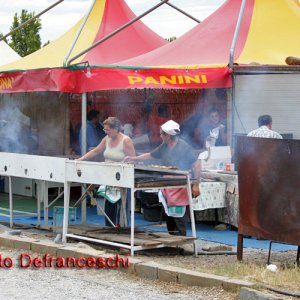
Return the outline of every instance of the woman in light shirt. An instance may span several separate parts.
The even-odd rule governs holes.
[[[90,160],[98,155],[103,153],[105,162],[122,162],[126,156],[136,156],[134,146],[131,138],[125,135],[121,131],[121,123],[119,119],[115,117],[108,117],[103,123],[104,127],[104,131],[106,135],[99,144],[99,145],[78,159],[81,160]],[[117,203],[112,203],[106,200],[105,207],[105,212],[110,219],[114,224],[119,224],[119,219],[120,199]],[[105,222],[107,226],[111,225],[107,218]],[[128,213],[129,209],[127,210],[127,221],[128,219]],[[128,207],[128,203],[125,205]]]

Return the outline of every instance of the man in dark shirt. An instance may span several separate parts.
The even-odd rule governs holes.
[[[100,112],[96,110],[92,110],[87,113],[86,133],[86,150],[88,151],[97,146],[105,136],[106,135],[104,131],[103,130],[103,125],[99,122],[103,121],[103,118],[104,112]],[[82,128],[80,128],[79,135],[79,142],[80,150],[82,153],[81,149],[82,145],[81,146],[82,136]]]
[[[172,120],[169,120],[160,127],[160,135],[163,143],[160,145],[151,152],[134,157],[126,157],[124,161],[131,162],[143,160],[160,159],[162,165],[167,166],[173,166],[183,170],[188,170],[193,172],[193,177],[196,178],[196,183],[192,185],[192,193],[193,197],[197,197],[200,193],[199,187],[200,175],[200,165],[192,147],[188,145],[185,141],[179,138],[180,130],[180,125]],[[167,225],[169,233],[179,235],[186,235],[186,230],[188,218],[188,211],[187,207],[189,203],[187,192],[185,188],[171,188],[167,189],[164,189],[166,193],[164,195],[167,201],[168,206],[185,206],[185,214],[181,217],[174,217],[168,216],[167,221]]]
[[[210,146],[223,146],[227,145],[226,136],[226,127],[221,122],[220,114],[217,108],[214,107],[209,110],[209,123],[204,126],[200,129],[200,135],[204,142],[208,141]]]

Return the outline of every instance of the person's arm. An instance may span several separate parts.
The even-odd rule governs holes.
[[[156,148],[151,152],[142,154],[138,156],[132,157],[133,156],[128,156],[124,158],[123,162],[127,162],[142,161],[148,160],[157,159],[161,157],[161,150],[163,146],[163,144]]]
[[[127,156],[134,157],[136,156],[136,152],[135,151],[132,139],[128,137],[127,136],[124,140],[124,151],[126,158]]]
[[[90,160],[94,157],[98,155],[104,151],[105,150],[105,146],[107,137],[106,137],[102,139],[102,140],[98,145],[98,146],[93,149],[85,154],[77,160]]]
[[[192,186],[192,195],[194,198],[200,195],[200,188],[199,186],[200,182],[200,178],[201,170],[200,161],[198,159],[194,162],[193,167],[193,173],[196,180],[196,181]]]
[[[136,161],[141,161],[153,159],[153,158],[150,153],[146,153],[142,154],[138,156],[126,156],[123,161],[124,162],[132,163]]]

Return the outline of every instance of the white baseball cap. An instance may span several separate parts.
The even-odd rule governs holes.
[[[162,125],[161,126],[162,132],[163,130],[166,134],[174,136],[180,133],[180,125],[174,121],[172,120],[170,120],[168,121]]]

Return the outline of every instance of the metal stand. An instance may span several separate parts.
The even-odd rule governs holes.
[[[138,246],[134,244],[135,233],[134,206],[135,202],[134,193],[139,190],[153,189],[153,186],[149,187],[135,187],[135,172],[140,169],[130,164],[110,163],[100,163],[81,161],[66,161],[66,176],[65,187],[66,189],[71,182],[76,182],[94,184],[101,184],[120,187],[121,188],[129,188],[131,191],[131,204],[130,239],[130,245],[122,243],[118,243],[101,239],[97,239],[68,233],[68,223],[69,199],[66,198],[70,196],[65,193],[65,201],[63,233],[63,242],[67,242],[67,238],[72,238],[113,246],[129,249],[132,256],[133,256],[135,251],[144,250],[144,249],[165,247],[168,245],[162,244],[155,246]],[[176,185],[176,184],[169,186],[163,183],[157,188],[180,187],[184,187],[188,190],[192,232],[192,237],[196,240],[196,232],[195,223],[192,205],[192,198],[190,186],[190,180],[188,172],[185,171],[169,170],[163,172],[170,175],[185,176],[186,180],[185,184]],[[162,168],[152,168],[151,171],[158,174],[162,173]],[[195,240],[194,244],[195,256],[197,253],[197,245]],[[142,171],[145,168],[141,168]]]
[[[63,183],[65,175],[64,171],[66,158],[61,158],[42,156],[0,152],[0,176],[9,176],[9,209],[1,208],[1,210],[9,210],[9,215],[1,214],[3,216],[9,217],[11,228],[13,225],[14,214],[34,216],[37,216],[37,225],[39,226],[41,222],[40,205],[41,199],[44,199],[45,219],[46,225],[48,221],[48,200],[47,181],[52,182]],[[37,193],[37,212],[35,213],[30,212],[13,210],[12,177],[19,177],[37,180],[39,185]]]
[[[133,256],[135,251],[153,248],[159,248],[169,246],[166,242],[160,242],[154,246],[148,244],[147,246],[135,245],[135,229],[134,210],[135,200],[134,195],[136,191],[141,190],[153,189],[153,185],[151,186],[135,185],[135,178],[136,172],[142,172],[147,171],[152,173],[154,178],[158,176],[169,175],[179,178],[179,180],[172,179],[167,181],[161,181],[156,188],[173,188],[182,187],[187,188],[189,199],[189,203],[192,233],[192,238],[194,241],[195,254],[197,254],[196,243],[196,233],[194,215],[192,205],[192,199],[189,174],[187,171],[172,170],[167,168],[135,166],[130,164],[112,163],[102,163],[70,160],[65,158],[41,156],[11,153],[0,153],[0,176],[21,177],[39,180],[41,184],[40,193],[40,197],[45,198],[45,191],[47,188],[47,182],[55,182],[64,184],[64,208],[63,231],[63,242],[66,242],[68,237],[83,240],[129,249]],[[131,198],[130,245],[111,241],[90,238],[68,233],[68,229],[70,193],[70,188],[73,183],[101,185],[101,184],[118,187],[131,190]],[[10,225],[13,226],[13,203],[12,190],[10,181],[10,216]],[[38,226],[40,223],[40,202],[38,199],[37,210]],[[183,238],[179,243],[184,243],[191,242],[191,238]],[[48,207],[48,196],[45,202],[46,209],[45,212],[47,221]],[[84,220],[86,216],[85,210],[81,218]],[[171,241],[176,246],[176,242]]]
[[[270,264],[271,248],[273,243],[279,243],[275,241],[271,241],[269,242],[269,246],[268,257],[267,262],[268,266]],[[299,265],[300,253],[300,246],[298,245],[296,260],[297,265],[299,266],[300,264]],[[290,245],[292,244],[288,243],[280,242],[280,243],[281,244],[285,244]]]

